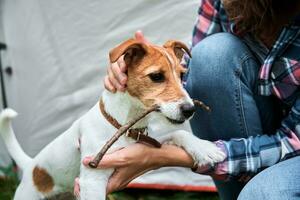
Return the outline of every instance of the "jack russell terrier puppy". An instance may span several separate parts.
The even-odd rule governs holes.
[[[14,196],[14,200],[37,200],[51,197],[59,193],[72,192],[75,178],[79,176],[80,180],[80,199],[87,200],[95,199],[100,200],[106,200],[106,188],[108,180],[115,169],[96,170],[85,167],[82,163],[83,157],[95,155],[117,130],[118,125],[122,125],[134,118],[146,109],[155,105],[159,105],[159,111],[153,112],[133,126],[132,133],[143,130],[143,134],[139,133],[134,136],[123,135],[113,146],[114,149],[125,147],[137,141],[144,133],[151,118],[159,118],[162,124],[181,124],[191,117],[195,110],[193,102],[181,84],[181,78],[186,70],[180,63],[184,53],[190,54],[188,48],[181,42],[172,40],[165,43],[162,47],[150,44],[145,44],[133,39],[129,39],[110,51],[110,63],[116,62],[123,55],[128,68],[128,74],[127,91],[123,93],[112,93],[104,91],[100,100],[84,115],[72,124],[70,128],[65,131],[43,149],[39,154],[32,158],[25,154],[16,139],[10,121],[18,114],[11,109],[5,109],[0,116],[0,131],[9,152],[23,172],[23,176]],[[199,139],[189,132],[182,130],[177,130],[156,139],[162,142],[168,141],[185,149],[192,157],[197,165],[213,164],[224,160],[224,154],[214,143]],[[78,148],[78,141],[80,141],[80,152]]]

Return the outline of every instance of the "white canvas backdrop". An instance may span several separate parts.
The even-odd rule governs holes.
[[[148,39],[155,43],[161,44],[170,39],[178,39],[186,42],[190,41],[193,25],[197,12],[199,0],[130,0],[126,1],[114,0],[53,0],[49,1],[43,0],[29,0],[25,1],[9,0],[0,0],[0,39],[7,44],[8,48],[2,55],[4,67],[13,66],[13,76],[5,75],[5,82],[9,106],[18,111],[19,115],[13,124],[17,137],[25,151],[31,156],[36,155],[42,148],[70,125],[76,119],[89,109],[98,99],[103,89],[102,81],[108,61],[108,51],[120,42],[133,36],[134,32],[139,29],[143,30]],[[166,168],[159,171],[153,172],[138,179],[134,182],[143,183],[200,186],[214,186],[208,177],[197,175],[187,170],[179,168]],[[10,160],[0,140],[0,166],[9,164]]]

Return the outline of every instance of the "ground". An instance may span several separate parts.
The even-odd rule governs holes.
[[[113,194],[108,197],[108,200],[166,200],[170,199],[175,200],[218,200],[218,196],[214,193],[187,192],[164,190],[165,191],[159,190],[152,190],[130,189],[126,189],[126,190],[119,192]],[[10,178],[8,179],[0,179],[0,199],[3,200],[11,200],[13,196],[13,193],[16,187],[17,183],[17,182],[15,178]]]

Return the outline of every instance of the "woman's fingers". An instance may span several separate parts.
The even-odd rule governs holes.
[[[143,43],[149,44],[150,43],[144,36],[143,32],[140,30],[139,30],[135,32],[135,38],[139,41]]]
[[[101,160],[97,168],[103,169],[104,168],[113,168],[126,167],[130,165],[134,165],[138,164],[142,165],[143,164],[148,163],[151,158],[152,152],[150,151],[152,148],[142,144],[136,143],[124,148],[116,149],[115,151],[108,153],[105,154]],[[88,156],[83,160],[83,164],[87,166],[90,161],[92,161],[93,157]]]
[[[79,178],[77,178],[79,177],[75,178],[74,184],[74,188],[73,192],[74,196],[78,198],[79,200],[80,194],[80,187]]]
[[[127,79],[127,75],[125,73],[127,70],[127,68],[125,63],[123,59],[119,59],[117,62],[117,64],[112,64],[111,67],[113,73],[116,79],[118,80],[119,84],[120,84],[124,87],[126,85]]]
[[[124,55],[122,55],[117,61],[117,62],[119,66],[120,71],[124,73],[125,76],[127,74],[125,74],[127,71],[127,66],[124,60]]]
[[[127,70],[127,68],[122,56],[116,63],[111,63],[107,70],[107,75],[104,80],[104,85],[106,89],[112,92],[114,92],[117,90],[123,92],[125,91],[125,88],[127,80],[127,76],[125,73]]]
[[[123,171],[119,169],[115,169],[114,173],[112,175],[109,179],[109,180],[107,184],[106,193],[109,194],[115,191],[120,190],[126,187],[126,186],[130,181],[127,180],[126,183],[122,182],[121,178],[123,177],[121,176],[125,174],[121,172]]]
[[[134,169],[126,167],[124,168],[117,168],[109,179],[107,186],[107,194],[123,189],[133,180],[139,176],[152,169],[143,169],[145,170],[139,169]]]
[[[117,89],[119,91],[124,91],[125,89],[125,88],[119,81],[116,77],[112,69],[114,65],[118,65],[115,63],[114,62],[111,66],[111,67],[108,68],[108,76],[109,80],[113,87]],[[117,66],[116,66],[117,68],[119,67]]]
[[[112,154],[108,154],[104,155],[104,156],[97,167],[99,169],[115,168],[118,167],[124,167],[128,165],[128,162],[126,158],[120,154],[118,153],[110,153]],[[93,157],[85,157],[83,161],[83,164],[86,166],[88,166],[89,162],[93,160]]]
[[[109,77],[107,74],[104,79],[104,87],[111,92],[115,93],[116,91],[116,89],[111,82],[110,83]]]

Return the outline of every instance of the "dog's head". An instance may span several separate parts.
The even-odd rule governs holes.
[[[128,68],[127,75],[128,73],[127,89],[128,93],[139,100],[147,108],[157,104],[162,115],[172,123],[182,123],[187,119],[191,117],[195,110],[193,102],[187,93],[183,88],[182,83],[182,78],[186,71],[186,70],[180,63],[180,62],[185,52],[190,56],[190,52],[186,45],[181,42],[173,40],[167,41],[162,47],[150,44],[142,43],[134,39],[130,39],[111,50],[110,53],[110,60],[112,63],[117,61],[122,56],[124,56],[124,60]]]

